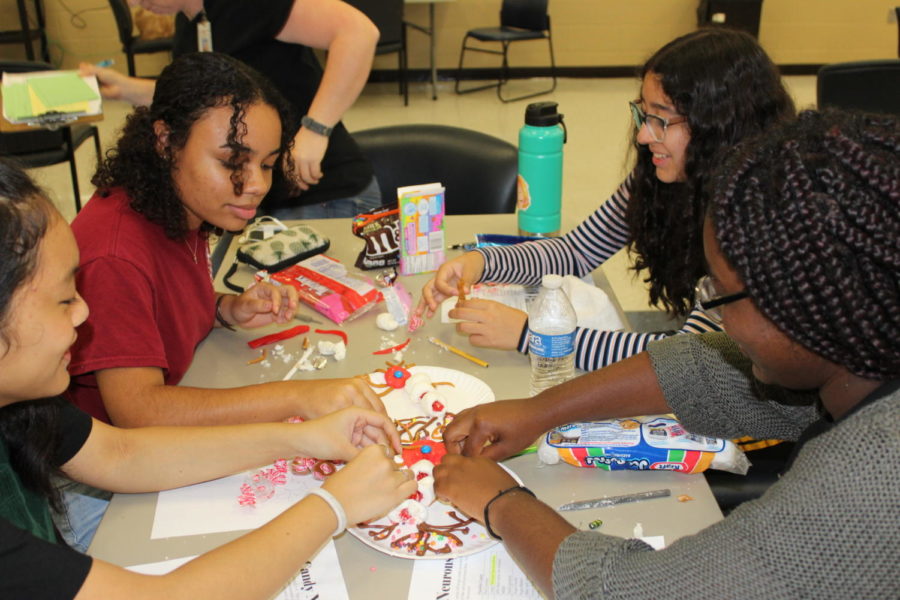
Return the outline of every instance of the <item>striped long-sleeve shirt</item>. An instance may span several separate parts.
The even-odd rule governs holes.
[[[509,246],[478,248],[485,258],[485,268],[481,281],[514,283],[534,286],[539,285],[544,274],[551,273],[581,277],[591,272],[628,243],[628,229],[625,216],[633,177],[629,175],[612,196],[580,225],[562,237],[546,239]],[[606,331],[578,328],[576,332],[576,367],[586,371],[594,370],[646,350],[649,342],[666,337],[669,333],[643,333],[623,331]],[[687,318],[678,333],[697,333],[722,330],[720,326],[697,305]],[[527,353],[528,335],[521,335],[518,351]]]

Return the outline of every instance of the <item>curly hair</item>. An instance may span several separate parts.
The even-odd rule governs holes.
[[[690,134],[685,163],[686,182],[666,183],[657,180],[649,147],[637,143],[637,130],[632,138],[636,154],[633,185],[626,215],[630,236],[630,250],[635,257],[634,271],[646,270],[651,304],[663,306],[671,316],[684,316],[693,308],[695,283],[704,274],[702,227],[706,204],[703,188],[721,154],[748,136],[758,133],[773,123],[795,117],[794,103],[782,84],[777,68],[752,36],[742,32],[721,28],[710,28],[696,31],[673,40],[657,51],[640,69],[639,77],[658,76],[664,91],[680,114],[686,116]]]
[[[11,307],[17,292],[30,282],[36,273],[41,242],[46,234],[53,219],[62,219],[45,196],[23,171],[9,161],[0,159],[0,338],[8,348],[12,341],[9,334]],[[50,465],[58,444],[58,401],[21,402],[0,408],[0,435],[9,449],[10,462],[26,487],[48,498],[54,508],[59,508],[59,496],[51,482],[50,475],[58,471]]]
[[[722,253],[739,274],[758,309],[782,331],[804,347],[861,377],[883,380],[900,377],[900,120],[896,117],[853,113],[804,111],[795,123],[783,126],[732,154],[714,180],[709,209]]]
[[[276,162],[276,168],[284,171],[286,180],[293,181],[293,164],[290,153],[296,128],[291,108],[271,83],[264,77],[239,61],[224,54],[205,52],[184,54],[167,66],[157,81],[151,107],[137,107],[128,118],[115,148],[108,151],[91,180],[97,188],[107,193],[112,187],[124,187],[131,198],[131,207],[152,222],[163,227],[168,237],[176,239],[184,236],[187,231],[187,214],[172,176],[178,153],[185,146],[194,123],[212,108],[231,106],[232,114],[226,143],[231,150],[229,165],[235,194],[240,194],[243,188],[242,173],[243,138],[248,128],[244,119],[247,107],[259,102],[272,106],[279,113],[282,129],[280,148],[282,159]],[[169,129],[167,148],[159,152],[154,124],[161,120]],[[208,224],[204,224],[205,231],[213,228]]]

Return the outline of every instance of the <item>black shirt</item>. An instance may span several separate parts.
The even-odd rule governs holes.
[[[0,515],[0,598],[37,600],[73,598],[81,587],[90,569],[91,558],[62,544],[56,544],[40,538]],[[90,434],[92,422],[88,415],[67,402],[60,401],[60,432],[61,440],[54,461],[57,466],[64,464],[77,454]],[[13,470],[14,481],[7,480],[3,485],[4,502],[16,503],[20,506],[9,506],[5,514],[21,514],[26,494]],[[0,466],[10,466],[5,461],[6,452]],[[5,449],[6,440],[0,440]]]

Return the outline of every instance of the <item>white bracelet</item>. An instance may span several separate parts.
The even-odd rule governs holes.
[[[328,491],[321,487],[310,490],[307,495],[316,495],[325,501],[333,511],[337,519],[337,526],[331,537],[339,536],[345,530],[347,525],[345,512],[339,501]]]

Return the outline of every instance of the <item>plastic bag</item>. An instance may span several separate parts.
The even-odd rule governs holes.
[[[557,464],[560,460],[575,466],[592,467],[608,470],[666,470],[687,473],[696,473],[711,468],[745,475],[750,463],[742,451],[731,441],[693,434],[685,430],[677,420],[666,414],[570,424],[551,430],[541,438],[537,455],[544,464]]]

